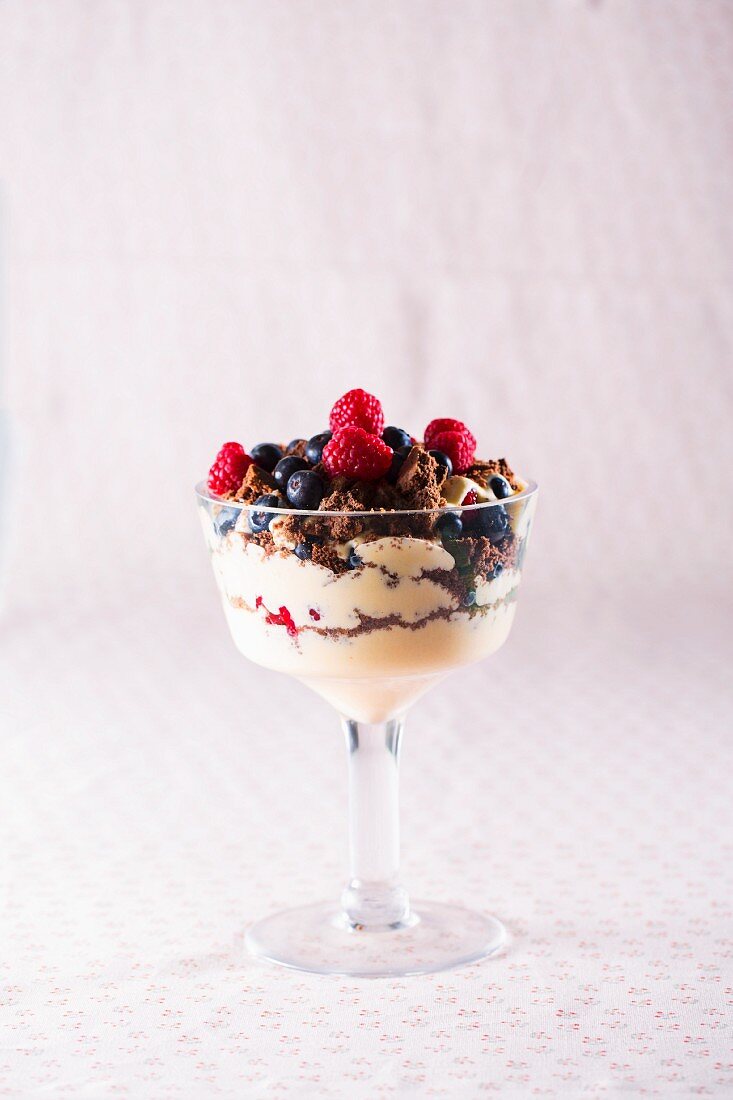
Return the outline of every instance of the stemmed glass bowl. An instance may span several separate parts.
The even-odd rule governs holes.
[[[506,937],[497,918],[439,902],[411,902],[399,876],[398,764],[404,717],[411,704],[454,669],[490,656],[505,642],[511,628],[536,499],[536,484],[532,483],[506,500],[437,509],[373,512],[316,512],[264,507],[214,497],[202,483],[196,489],[199,512],[227,620],[237,649],[256,664],[296,677],[331,703],[341,717],[348,749],[350,874],[339,904],[320,903],[274,914],[249,929],[246,939],[248,950],[256,957],[305,971],[355,976],[394,976],[437,971],[480,959],[499,950]]]

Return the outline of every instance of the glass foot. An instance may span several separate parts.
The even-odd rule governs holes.
[[[497,919],[447,904],[416,902],[409,923],[381,931],[352,928],[332,905],[317,904],[277,913],[257,923],[246,934],[247,949],[254,957],[298,970],[314,973],[361,977],[405,976],[446,970],[494,955],[507,939],[504,927]]]

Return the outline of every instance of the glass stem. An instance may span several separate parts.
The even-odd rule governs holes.
[[[367,724],[345,719],[343,723],[348,751],[349,795],[350,880],[342,895],[342,906],[350,927],[372,930],[393,929],[410,923],[409,897],[399,881],[399,813],[398,780],[399,756],[403,719],[399,718],[378,724]]]

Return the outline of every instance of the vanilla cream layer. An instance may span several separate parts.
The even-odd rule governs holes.
[[[214,568],[231,632],[238,649],[257,664],[298,677],[350,717],[362,721],[380,721],[402,711],[451,669],[486,657],[502,645],[510,631],[515,605],[510,597],[521,579],[518,571],[504,571],[497,579],[476,581],[476,608],[458,606],[456,596],[427,575],[433,570],[450,571],[456,567],[453,558],[440,542],[408,537],[387,537],[367,542],[357,538],[344,549],[355,548],[364,565],[339,575],[311,561],[302,562],[290,551],[269,553],[234,530],[221,540],[208,530]],[[276,615],[285,606],[298,634],[290,633],[282,622],[267,623],[268,614]]]
[[[243,607],[235,607],[224,597],[223,605],[235,644],[245,656],[266,667],[298,677],[350,718],[367,722],[382,721],[401,712],[452,669],[487,657],[502,645],[509,633],[515,612],[515,601],[503,602],[479,614],[457,609],[449,617],[428,620],[413,628],[397,624],[346,635],[323,635],[307,628],[299,631],[297,638],[291,637],[283,626],[266,624],[263,617]]]
[[[300,626],[296,637],[291,636],[283,625],[267,623],[264,611],[235,606],[225,599],[224,608],[235,643],[247,657],[267,667],[302,677],[353,678],[374,678],[435,675],[457,666],[479,660],[496,650],[506,638],[514,615],[515,601],[500,604],[479,614],[470,615],[468,610],[455,610],[446,618],[427,619],[414,628],[396,623],[346,634],[319,634],[321,623]]]

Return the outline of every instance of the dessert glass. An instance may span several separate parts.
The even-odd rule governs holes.
[[[243,655],[264,667],[293,675],[331,703],[341,717],[348,750],[350,874],[339,904],[313,904],[266,917],[247,932],[246,943],[253,956],[305,971],[354,976],[396,976],[439,971],[494,954],[505,940],[505,930],[496,918],[440,902],[411,902],[399,876],[398,764],[405,713],[412,703],[454,669],[487,657],[504,643],[511,627],[536,498],[536,484],[531,484],[503,502],[400,512],[312,512],[247,505],[213,497],[203,483],[196,488],[199,510],[225,612],[235,644]],[[463,541],[441,536],[436,526],[449,511],[462,515],[464,523],[492,532],[497,509],[505,510],[510,530],[500,555],[490,549],[478,563],[465,552]],[[345,563],[340,573],[303,556],[301,540],[330,549]],[[259,539],[251,531],[265,524],[273,539]]]

